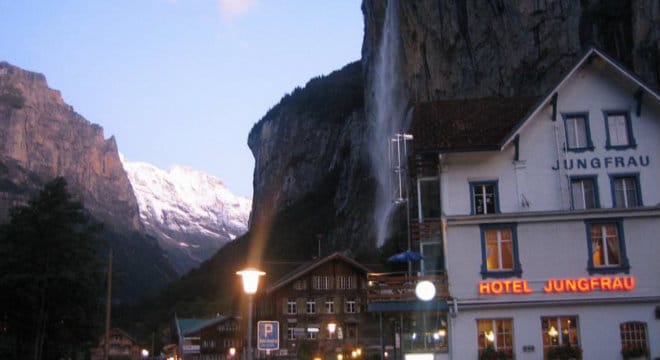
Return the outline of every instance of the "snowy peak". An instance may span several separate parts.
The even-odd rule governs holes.
[[[138,202],[140,217],[148,233],[156,237],[163,248],[170,256],[173,263],[181,273],[188,271],[210,257],[225,244],[246,232],[251,208],[251,199],[232,194],[220,179],[203,172],[180,166],[174,166],[166,171],[146,162],[130,162],[122,157],[122,162],[130,180]]]

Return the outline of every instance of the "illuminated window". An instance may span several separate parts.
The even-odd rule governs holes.
[[[487,351],[487,349],[492,349],[505,354],[509,354],[513,355],[513,338],[512,319],[477,319],[478,345],[479,352]]]
[[[472,209],[472,214],[490,214],[499,212],[499,208],[497,196],[497,181],[489,181],[487,182],[470,182],[470,186],[472,197],[471,205]]]
[[[297,303],[296,299],[288,299],[287,302],[287,314],[297,314]]]
[[[335,312],[335,305],[334,298],[327,298],[325,302],[325,307],[326,313],[331,314]]]
[[[594,148],[591,140],[588,117],[588,113],[577,113],[573,114],[563,114],[564,123],[565,125],[566,149],[570,151],[580,151],[593,150]]]
[[[579,177],[571,177],[571,197],[573,209],[585,209],[598,208],[599,206],[598,200],[597,183],[595,176],[583,176]]]
[[[309,314],[315,314],[316,312],[316,301],[313,299],[308,299],[306,303],[306,313]]]
[[[642,205],[641,194],[639,188],[639,178],[638,174],[618,174],[614,175],[610,175],[612,187],[613,201],[613,207],[618,208],[628,208]]]
[[[648,353],[648,345],[646,323],[642,322],[638,322],[627,322],[620,324],[621,348],[622,352],[628,352],[632,356],[635,352],[644,354],[636,355],[641,358]]]
[[[519,276],[522,271],[518,257],[516,228],[516,224],[487,224],[481,226],[482,260],[482,275],[484,278],[489,277],[502,277]]]
[[[547,360],[547,353],[551,348],[563,346],[579,346],[578,321],[577,317],[573,316],[568,316],[564,317],[542,317],[541,319],[544,356]]]
[[[636,147],[635,140],[633,135],[629,112],[625,111],[606,111],[604,114],[607,136],[606,149],[623,149]]]
[[[626,256],[622,230],[622,222],[618,220],[606,219],[608,220],[595,220],[586,222],[588,234],[588,250],[590,255],[588,266],[590,273],[604,273],[627,272],[629,268],[628,261]]]
[[[355,289],[356,285],[355,276],[349,275],[347,276],[337,276],[337,289]]]

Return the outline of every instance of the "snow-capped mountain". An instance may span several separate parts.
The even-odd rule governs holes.
[[[251,208],[251,199],[232,194],[220,179],[202,172],[179,166],[175,166],[166,171],[148,163],[128,161],[122,157],[123,166],[127,173],[138,202],[140,218],[147,232],[157,238],[161,246],[169,255],[173,264],[180,273],[185,273],[213,255],[219,248],[246,232]]]

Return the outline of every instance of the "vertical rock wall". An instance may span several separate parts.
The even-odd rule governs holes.
[[[94,216],[105,222],[107,226],[133,230],[142,229],[139,220],[137,203],[127,176],[119,159],[117,147],[114,137],[105,140],[102,128],[87,121],[63,101],[59,92],[48,87],[44,75],[23,70],[2,61],[0,65],[0,96],[4,94],[0,101],[0,163],[4,163],[6,169],[14,169],[0,175],[5,183],[25,184],[24,173],[29,172],[45,181],[57,176],[65,176],[72,192],[79,195],[85,206]],[[22,179],[11,177],[19,174],[20,169]]]

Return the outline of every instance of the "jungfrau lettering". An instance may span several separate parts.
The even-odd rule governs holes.
[[[636,279],[631,276],[624,276],[622,277],[590,277],[570,278],[548,279],[542,289],[544,293],[582,293],[600,291],[631,291],[635,289],[636,285]],[[492,295],[513,294],[517,295],[534,293],[534,289],[529,286],[528,280],[502,280],[480,281],[478,285],[478,291],[480,295]]]
[[[616,168],[626,168],[647,167],[650,163],[650,155],[640,155],[638,156],[631,156],[625,157],[623,156],[607,157],[600,158],[596,157],[590,159],[586,158],[572,159],[565,159],[562,161],[563,169],[567,170],[580,169],[598,169],[603,168],[607,169]],[[561,163],[558,159],[551,169],[558,171]]]

